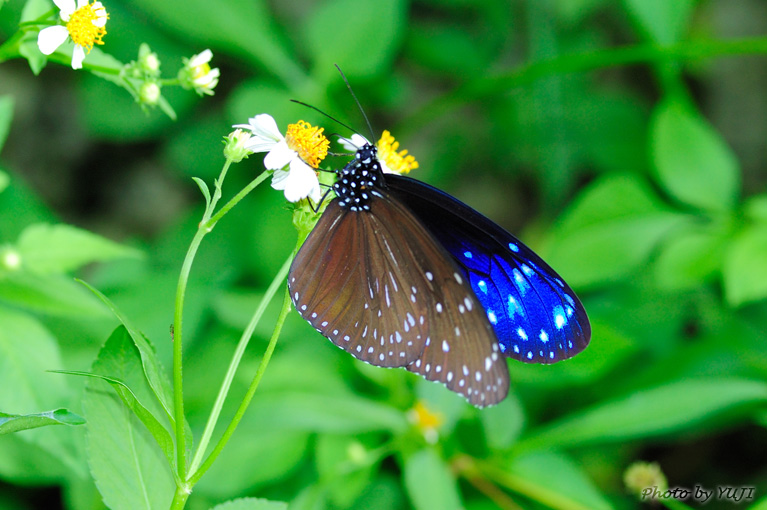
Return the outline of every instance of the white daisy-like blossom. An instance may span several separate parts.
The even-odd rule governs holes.
[[[339,141],[346,151],[350,152],[355,152],[364,145],[370,143],[366,138],[361,135],[355,133],[349,138],[340,137]]]
[[[94,44],[103,44],[102,38],[106,33],[105,26],[109,15],[101,2],[97,1],[92,4],[87,0],[59,0],[53,0],[60,11],[60,17],[67,25],[56,25],[44,28],[38,35],[38,47],[43,54],[49,55],[56,51],[69,37],[74,43],[71,65],[73,69],[81,69],[86,53],[90,51]]]
[[[364,136],[355,133],[349,138],[340,137],[339,141],[346,151],[355,152],[364,145],[370,143]],[[394,172],[387,163],[386,154],[381,153],[380,142],[375,144],[379,151],[378,161],[381,167],[383,173],[402,173],[400,172]]]
[[[291,202],[298,202],[306,197],[316,203],[320,202],[321,194],[320,187],[315,168],[327,153],[329,142],[322,134],[322,129],[314,128],[302,121],[288,127],[287,136],[283,136],[272,116],[268,114],[261,114],[249,119],[249,124],[232,126],[251,131],[252,135],[244,146],[254,153],[265,152],[264,167],[274,171],[271,184],[274,189],[284,191],[285,198]]]
[[[213,90],[219,81],[220,73],[219,68],[210,68],[210,61],[212,60],[213,54],[209,48],[200,53],[192,56],[187,62],[185,59],[185,65],[180,72],[181,83],[188,88],[192,88],[199,94],[214,95]]]

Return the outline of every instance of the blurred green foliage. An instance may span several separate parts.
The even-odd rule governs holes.
[[[479,412],[448,391],[406,372],[365,366],[333,346],[292,313],[255,399],[224,453],[195,489],[187,508],[254,509],[330,509],[629,509],[643,506],[623,486],[623,471],[636,460],[658,461],[671,486],[749,486],[765,498],[767,435],[767,180],[764,168],[767,128],[765,7],[759,2],[671,0],[394,0],[252,1],[110,0],[108,34],[101,50],[122,63],[135,59],[139,44],[146,42],[168,68],[209,46],[222,76],[213,99],[178,90],[166,91],[179,120],[138,108],[130,94],[97,76],[44,62],[31,38],[22,45],[24,57],[0,65],[0,314],[0,509],[168,508],[174,485],[168,468],[170,405],[151,396],[168,394],[174,295],[178,272],[204,206],[192,176],[212,182],[222,166],[221,137],[253,115],[267,111],[283,126],[302,118],[331,132],[341,129],[288,99],[304,100],[361,129],[365,124],[332,64],[342,67],[376,129],[389,129],[422,165],[414,176],[445,189],[499,222],[539,251],[579,293],[594,323],[592,345],[575,359],[552,366],[509,365],[514,386],[506,402]],[[296,241],[283,195],[263,185],[236,207],[203,243],[187,289],[184,380],[189,433],[199,438],[240,333]],[[280,306],[272,302],[245,356],[215,435],[219,436],[254,374]],[[0,1],[0,37],[10,38],[22,18],[51,7],[46,1]],[[258,155],[231,169],[223,194],[228,198],[263,169]],[[408,417],[418,401],[439,416],[436,445]],[[102,291],[133,324],[119,327],[113,315],[74,275]],[[51,371],[90,372],[104,377],[76,377]],[[711,501],[706,508],[732,508],[732,501]],[[754,510],[767,506],[765,499],[742,506]]]

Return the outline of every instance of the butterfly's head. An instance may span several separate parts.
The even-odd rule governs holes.
[[[377,158],[377,150],[375,146],[366,143],[356,152],[354,160],[350,161],[341,171],[338,179],[333,187],[342,207],[347,207],[353,211],[369,211],[369,205],[374,189],[383,185],[383,175],[381,166]]]

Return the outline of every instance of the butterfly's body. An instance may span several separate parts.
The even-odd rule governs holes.
[[[543,261],[508,233],[461,202],[429,186],[411,179],[382,173],[375,147],[364,145],[340,173],[334,188],[336,195],[294,259],[288,279],[291,296],[300,315],[335,344],[363,361],[383,367],[404,367],[461,394],[479,408],[500,402],[508,393],[509,379],[504,353],[524,361],[553,362],[576,354],[589,342],[588,319],[573,293]],[[511,244],[528,257],[521,264],[512,258]],[[498,308],[499,300],[507,303],[505,309]],[[507,305],[518,301],[518,309]],[[537,334],[537,342],[530,341]]]

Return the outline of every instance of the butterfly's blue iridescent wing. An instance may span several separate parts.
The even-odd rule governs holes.
[[[554,270],[529,248],[508,232],[464,203],[430,185],[403,176],[386,174],[386,182],[390,193],[406,205],[453,257],[466,274],[497,335],[501,350],[505,355],[527,363],[552,363],[575,356],[588,345],[592,333],[585,309],[575,294]]]

